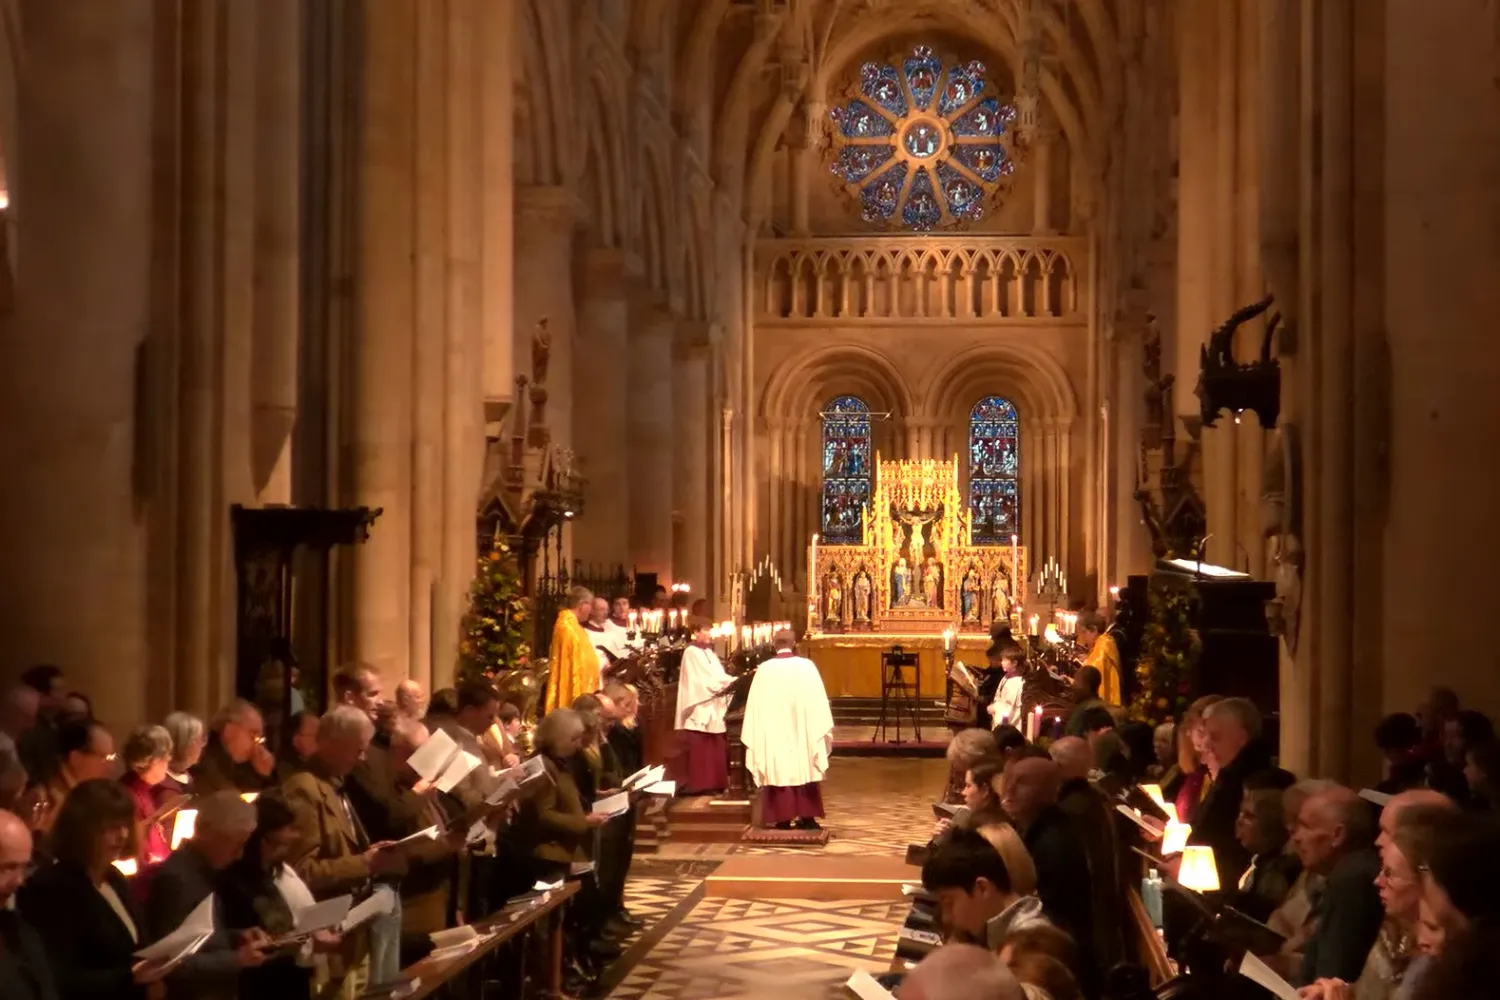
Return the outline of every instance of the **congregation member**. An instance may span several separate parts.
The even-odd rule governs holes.
[[[1261,714],[1249,700],[1232,698],[1214,703],[1203,711],[1204,749],[1202,755],[1209,772],[1209,789],[1193,815],[1189,844],[1208,846],[1214,851],[1220,886],[1236,886],[1250,862],[1250,855],[1236,836],[1236,826],[1247,778],[1271,766],[1271,751],[1261,736]]]
[[[1093,893],[1091,905],[1093,941],[1079,941],[1080,946],[1092,948],[1096,967],[1103,972],[1109,970],[1125,958],[1125,941],[1122,929],[1125,923],[1125,913],[1121,894],[1120,847],[1116,833],[1113,804],[1088,780],[1094,758],[1092,750],[1082,738],[1065,737],[1052,744],[1048,751],[1057,765],[1061,781],[1058,790],[1057,805],[1084,846]]]
[[[395,689],[395,706],[398,713],[419,722],[427,716],[429,700],[426,692],[421,683],[413,679],[406,679],[398,683]]]
[[[441,730],[450,737],[459,748],[482,761],[492,760],[493,750],[487,750],[482,738],[495,725],[500,707],[498,695],[490,684],[482,680],[475,679],[463,682],[458,688],[455,713],[435,719],[432,728]],[[485,798],[493,770],[489,764],[481,764],[455,786],[452,792],[467,809],[478,810]]]
[[[937,897],[942,928],[951,935],[951,940],[967,941],[998,950],[1012,931],[1038,923],[1047,923],[1041,900],[1034,895],[1020,893],[1012,877],[1011,867],[986,837],[974,830],[953,830],[931,853],[921,867],[922,888]]]
[[[1288,849],[1290,834],[1283,808],[1285,788],[1251,787],[1247,784],[1236,821],[1235,835],[1250,858],[1250,863],[1227,899],[1236,909],[1261,922],[1267,922],[1273,913],[1286,902],[1302,870],[1298,856]]]
[[[942,837],[951,829],[977,829],[988,824],[1010,822],[1000,803],[1000,794],[997,789],[1006,765],[1005,760],[997,755],[978,760],[965,771],[962,795],[962,808],[951,818],[942,818],[937,821],[933,834],[934,841]]]
[[[1375,845],[1377,826],[1368,804],[1350,789],[1335,785],[1310,795],[1300,808],[1291,842],[1305,870],[1323,879],[1322,889],[1314,896],[1311,909],[1312,930],[1303,950],[1299,981],[1303,986],[1321,979],[1357,980],[1381,927],[1384,913],[1375,881],[1381,867]]]
[[[1219,696],[1209,695],[1195,700],[1183,714],[1176,727],[1178,747],[1178,773],[1173,780],[1163,785],[1164,798],[1173,803],[1180,821],[1190,824],[1194,821],[1197,811],[1211,784],[1208,768],[1204,759],[1206,735],[1203,724],[1203,711],[1223,698]]]
[[[712,647],[708,627],[701,627],[694,633],[693,644],[683,652],[679,675],[675,717],[675,725],[680,757],[680,774],[677,778],[679,795],[712,794],[722,792],[728,785],[728,750],[725,721],[733,679],[727,674]]]
[[[116,757],[113,739],[108,729],[96,722],[67,718],[57,725],[53,735],[54,769],[32,788],[23,799],[23,814],[32,817],[32,830],[42,835],[39,847],[44,854],[50,854],[47,838],[67,798],[75,787],[85,782],[110,778]]]
[[[1026,994],[1008,966],[990,950],[974,945],[957,943],[942,946],[925,956],[903,980],[899,993],[900,1000],[1026,1000]]]
[[[141,831],[139,860],[143,866],[157,864],[167,859],[170,849],[171,820],[162,815],[168,803],[181,797],[177,791],[166,784],[172,752],[171,736],[163,726],[137,726],[127,737],[122,750],[125,773],[121,781],[134,802],[136,819]]]
[[[569,606],[558,611],[549,650],[549,665],[544,705],[546,711],[570,705],[576,696],[597,690],[600,682],[599,657],[583,624],[591,618],[594,596],[589,590],[579,587],[572,590],[569,597]]]
[[[320,716],[312,711],[305,710],[292,714],[286,732],[285,746],[277,756],[275,772],[277,785],[282,785],[294,775],[305,769],[316,748],[317,732]]]
[[[1176,724],[1170,720],[1155,727],[1153,731],[1153,744],[1154,758],[1152,763],[1148,768],[1144,780],[1155,783],[1164,788],[1175,778],[1178,771],[1178,757]]]
[[[611,681],[605,687],[604,692],[616,705],[619,717],[606,736],[613,747],[622,771],[628,775],[633,774],[644,766],[643,748],[638,727],[639,697],[633,686],[619,681]]]
[[[161,981],[168,970],[160,963],[139,963],[133,953],[148,943],[144,914],[129,883],[112,862],[135,855],[134,804],[125,789],[116,780],[93,779],[77,784],[63,801],[51,831],[51,861],[28,879],[16,895],[17,911],[41,938],[60,1000],[144,1000],[147,986]]]
[[[287,863],[299,841],[295,815],[278,790],[259,796],[254,804],[256,823],[239,859],[226,868],[216,885],[227,927],[259,927],[274,940],[293,933],[296,928],[296,911],[312,903],[314,897]],[[316,932],[299,948],[266,954],[264,963],[242,967],[239,974],[239,992],[243,1000],[310,1000],[316,954],[338,953],[343,935],[335,929]]]
[[[0,809],[0,996],[10,1000],[56,1000],[58,995],[43,941],[27,921],[12,908],[15,895],[30,871],[33,855],[33,843],[30,831],[16,815]]]
[[[0,753],[18,756],[18,746],[37,724],[40,711],[41,699],[37,691],[28,685],[19,684],[9,690],[0,702]]]
[[[1090,719],[1099,719],[1099,712],[1108,713],[1101,695],[1102,676],[1098,668],[1091,666],[1080,666],[1072,678],[1072,688],[1076,699],[1064,727],[1064,734],[1068,736],[1087,737],[1089,733],[1088,723]]]
[[[1075,641],[1078,646],[1090,650],[1082,664],[1097,670],[1101,678],[1099,697],[1108,705],[1123,705],[1121,661],[1118,645],[1113,635],[1108,632],[1104,617],[1099,612],[1087,612],[1079,616],[1076,625]]]
[[[263,718],[258,708],[251,702],[241,699],[229,704],[216,715],[207,744],[200,759],[192,769],[192,789],[195,794],[206,794],[227,789],[242,793],[259,792],[270,786],[274,778],[275,760],[265,746]]]
[[[1056,806],[1062,778],[1056,763],[1048,758],[1027,757],[1007,767],[1000,802],[1021,835],[1037,870],[1038,892],[1046,916],[1078,942],[1083,953],[1091,954],[1090,944],[1094,939],[1093,895],[1086,849],[1065,814]],[[1090,960],[1084,960],[1082,981],[1087,986],[1095,982],[1099,971]]]
[[[429,841],[416,843],[407,852],[408,870],[397,886],[401,901],[401,930],[405,937],[424,937],[451,925],[453,893],[458,881],[458,861],[466,849],[469,831],[462,802],[454,796],[427,785],[408,765],[409,758],[431,738],[429,732],[419,721],[398,713],[387,751],[392,794],[388,803],[377,804],[366,800],[363,811],[351,785],[351,800],[356,802],[356,814],[374,841],[397,841],[434,826],[440,835]]]
[[[67,688],[64,672],[55,665],[41,664],[28,669],[21,674],[20,683],[37,693],[37,709],[34,723],[28,727],[17,742],[16,753],[27,772],[34,777],[41,777],[51,774],[56,767],[58,751],[56,744],[57,727],[64,720]]]
[[[168,714],[162,723],[172,742],[172,754],[168,764],[165,784],[172,790],[184,795],[191,794],[193,787],[192,769],[197,765],[207,747],[207,732],[202,720],[189,712],[174,711]]]
[[[223,871],[239,859],[256,823],[256,809],[233,792],[225,790],[195,799],[197,814],[193,836],[172,853],[151,877],[143,912],[145,940],[155,942],[176,930],[203,901],[212,897],[214,935],[170,972],[166,979],[168,997],[189,1000],[234,999],[240,971],[265,963],[270,940],[256,921],[236,927],[227,923],[222,900],[216,895]]]
[[[971,728],[961,730],[953,735],[945,751],[945,756],[949,764],[949,777],[943,793],[943,802],[950,804],[960,804],[963,800],[967,771],[980,760],[997,755],[998,751],[995,732],[988,729]]]
[[[1024,657],[1018,646],[994,643],[986,653],[990,667],[1000,669],[1001,677],[995,689],[994,697],[988,708],[991,729],[1006,725],[1014,726],[1022,720],[1024,686]]]
[[[776,653],[756,669],[746,702],[741,736],[745,749],[745,767],[759,787],[761,824],[782,829],[822,829],[816,820],[826,816],[820,786],[828,770],[833,743],[833,717],[822,677],[813,661],[795,654],[795,633],[786,629],[777,631],[771,642]]]
[[[1433,833],[1429,862],[1422,881],[1418,936],[1425,952],[1435,956],[1412,992],[1412,1000],[1485,1000],[1494,995],[1495,955],[1500,953],[1500,819],[1488,814],[1467,815],[1451,812],[1437,820]]]
[[[359,898],[368,894],[372,882],[385,878],[398,879],[407,872],[407,855],[378,842],[372,844],[351,804],[346,789],[348,777],[368,749],[375,728],[367,713],[352,705],[338,705],[320,719],[317,748],[306,770],[292,777],[282,790],[296,818],[298,840],[289,863],[314,896],[321,900],[352,892]],[[347,937],[329,975],[352,990],[366,982],[374,985],[395,980],[399,972],[399,922],[394,940],[378,922]],[[373,889],[391,896],[391,912],[399,914],[398,901],[388,885]]]

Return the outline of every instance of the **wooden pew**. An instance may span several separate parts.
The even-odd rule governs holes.
[[[424,1000],[435,995],[499,948],[530,932],[542,922],[555,914],[558,918],[551,921],[547,951],[546,989],[553,997],[562,993],[562,964],[564,956],[564,942],[561,915],[563,909],[579,892],[579,882],[571,881],[552,891],[546,902],[529,907],[519,904],[504,907],[482,920],[474,922],[473,927],[481,933],[497,932],[478,946],[459,955],[443,958],[429,956],[403,970],[402,981],[420,980],[418,988],[409,995],[410,1000]]]
[[[1136,961],[1147,971],[1151,987],[1156,990],[1176,975],[1175,968],[1167,954],[1165,945],[1151,921],[1137,887],[1129,886],[1126,890],[1127,924],[1127,945],[1132,949]]]

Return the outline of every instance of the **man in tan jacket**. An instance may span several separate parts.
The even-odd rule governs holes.
[[[306,770],[291,777],[282,789],[295,816],[300,841],[288,861],[318,900],[351,893],[359,897],[369,894],[373,881],[384,876],[398,877],[406,872],[406,856],[383,843],[371,844],[347,799],[343,783],[363,755],[373,735],[373,724],[366,713],[350,705],[339,705],[320,719],[316,750]],[[341,962],[332,962],[331,981],[319,988],[320,997],[357,997],[369,985],[390,981],[399,974],[399,960],[393,972],[387,955],[399,952],[399,908],[395,918],[395,942],[386,943],[381,924],[347,935]]]

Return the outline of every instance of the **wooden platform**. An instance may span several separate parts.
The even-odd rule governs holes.
[[[762,855],[730,857],[705,879],[704,894],[709,897],[748,899],[803,899],[825,901],[850,900],[895,900],[903,898],[902,883],[918,880],[917,872],[900,858],[860,856],[831,856]]]

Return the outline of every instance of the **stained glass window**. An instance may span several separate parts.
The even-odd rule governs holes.
[[[969,444],[969,499],[972,544],[1009,544],[1012,533],[1018,533],[1020,492],[1019,487],[1019,424],[1017,411],[1009,400],[998,396],[986,396],[971,409]]]
[[[981,219],[988,196],[1013,169],[1009,127],[1016,117],[1015,107],[1001,102],[986,79],[986,66],[978,61],[944,64],[928,46],[916,46],[907,56],[889,62],[864,62],[854,96],[830,110],[835,124],[831,171],[857,204],[865,221],[905,227],[920,232]]]
[[[857,544],[862,542],[862,523],[864,506],[870,499],[872,451],[870,411],[864,401],[855,396],[839,396],[830,401],[823,410],[822,449],[822,536],[825,541],[834,544]]]

